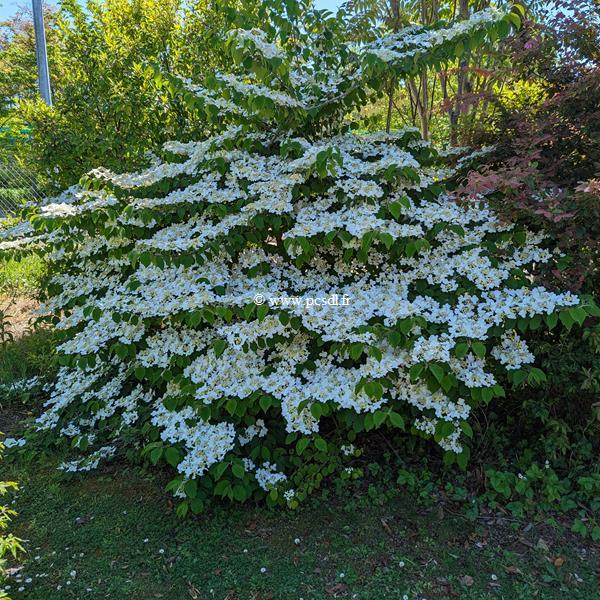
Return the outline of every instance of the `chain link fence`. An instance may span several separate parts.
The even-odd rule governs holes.
[[[24,203],[29,202],[35,202],[41,199],[42,195],[33,177],[13,162],[0,160],[0,218],[15,214]]]

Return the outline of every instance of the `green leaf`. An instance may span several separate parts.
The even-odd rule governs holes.
[[[321,418],[323,410],[322,404],[318,403],[313,403],[310,410],[312,415],[317,421]]]
[[[467,437],[472,438],[473,436],[473,431],[470,425],[467,421],[461,421],[460,423],[460,427],[464,433]]]
[[[165,459],[171,466],[176,467],[180,461],[181,457],[180,453],[178,449],[174,447],[168,447],[165,451]]]
[[[486,353],[486,348],[484,344],[480,342],[476,342],[472,343],[471,347],[475,355],[481,359],[485,357]]]
[[[233,496],[237,502],[243,502],[247,499],[248,495],[246,488],[242,485],[238,484],[233,487]]]
[[[302,437],[297,443],[296,446],[296,450],[297,454],[301,456],[308,445],[310,441],[310,439],[306,437]]]
[[[383,386],[380,384],[382,383],[370,381],[365,384],[364,389],[366,394],[373,399],[378,400],[383,396]]]
[[[152,464],[156,465],[160,459],[162,455],[163,451],[163,447],[157,447],[152,450],[150,454],[150,460]]]
[[[226,479],[222,479],[216,484],[213,490],[214,495],[224,496],[228,493],[231,488],[230,480]]]
[[[220,339],[218,339],[213,342],[213,346],[215,357],[220,357],[224,352],[228,345],[227,341]]]
[[[245,469],[243,465],[244,464],[237,463],[232,466],[232,471],[234,475],[238,478],[242,479],[244,477],[245,473]]]
[[[463,445],[462,451],[456,455],[456,460],[458,465],[462,470],[466,469],[470,456],[470,447]]]
[[[264,304],[258,305],[256,310],[257,314],[258,322],[262,322],[268,313],[269,312],[269,308],[268,304]]]
[[[196,498],[197,494],[198,485],[196,480],[188,480],[184,485],[184,491],[187,497],[191,499]]]
[[[358,360],[362,354],[363,352],[364,345],[361,343],[353,343],[351,346],[350,351],[350,355],[353,360]]]
[[[559,318],[557,313],[555,312],[545,316],[546,323],[547,323],[550,330],[551,330],[557,325],[558,321]]]
[[[465,357],[468,351],[468,347],[467,343],[461,342],[456,345],[454,349],[454,353],[457,358],[460,358]]]
[[[328,447],[327,443],[324,439],[320,437],[316,437],[314,441],[315,447],[321,452],[327,452]]]
[[[393,202],[388,205],[388,209],[389,211],[395,219],[399,219],[401,215],[402,211],[402,205],[398,202]]]
[[[444,370],[440,365],[435,364],[431,364],[429,367],[430,372],[434,375],[435,378],[441,386],[445,373]]]
[[[405,428],[405,424],[404,420],[402,416],[396,412],[393,411],[389,413],[389,419],[392,425],[397,428],[404,430]]]
[[[409,373],[411,381],[414,382],[419,378],[424,369],[424,365],[420,363],[414,365],[409,369]]]
[[[380,427],[385,421],[387,417],[387,413],[381,410],[379,410],[373,413],[373,420],[374,424],[376,427]]]
[[[584,322],[587,317],[587,312],[584,308],[580,307],[576,307],[569,310],[569,314],[576,323],[581,326]]]
[[[527,373],[523,370],[519,369],[520,370],[515,370],[511,371],[512,375],[512,380],[515,385],[519,385],[525,381],[527,377]]]
[[[176,512],[177,517],[182,518],[184,518],[187,514],[189,508],[189,504],[186,500],[178,505]]]
[[[272,399],[270,396],[264,395],[260,397],[259,404],[261,408],[264,412],[265,412],[269,409],[272,404]]]

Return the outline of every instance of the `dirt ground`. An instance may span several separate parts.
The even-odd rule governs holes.
[[[32,320],[35,318],[33,313],[39,306],[38,302],[30,298],[20,297],[12,297],[0,296],[0,317],[7,324],[6,331],[12,334],[15,340],[21,337],[32,327]]]

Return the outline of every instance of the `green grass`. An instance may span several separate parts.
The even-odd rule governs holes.
[[[54,371],[55,367],[53,358],[55,354],[55,342],[53,332],[41,328],[20,337],[13,342],[0,347],[0,385],[8,385],[24,379],[28,379],[35,376],[48,376]],[[0,392],[0,403],[3,396]]]
[[[534,524],[524,531],[522,522],[514,529],[503,519],[472,523],[437,506],[419,507],[414,498],[398,493],[387,499],[358,487],[316,498],[297,512],[283,511],[272,512],[256,507],[217,507],[211,513],[181,521],[174,514],[173,504],[162,490],[163,482],[142,470],[121,464],[99,474],[68,478],[51,468],[6,464],[0,478],[18,479],[22,487],[16,502],[15,532],[27,541],[28,554],[20,560],[22,580],[32,577],[30,585],[10,580],[11,594],[22,585],[27,590],[12,597],[45,600],[72,598],[145,600],[155,598],[280,599],[353,598],[380,600],[384,598],[459,598],[488,599],[572,598],[591,599],[597,590],[594,569],[598,567],[598,552],[560,528]],[[557,557],[565,560],[562,566],[553,565]]]
[[[33,255],[22,258],[21,262],[12,259],[6,260],[4,259],[0,260],[0,295],[5,296],[32,296],[36,294],[40,286],[41,279],[43,278],[45,271],[45,266],[41,258]]]

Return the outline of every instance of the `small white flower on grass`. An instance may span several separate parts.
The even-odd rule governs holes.
[[[25,583],[28,584],[32,582],[32,578],[30,577],[29,577],[25,579]]]
[[[264,574],[264,572],[265,574],[267,570],[266,567],[261,567],[260,572]]]
[[[149,539],[147,538],[146,537],[143,541],[143,543],[148,543]]]
[[[294,544],[299,545],[301,543],[301,539],[299,538],[295,538],[294,540]]]
[[[399,565],[401,568],[405,566],[405,562],[403,561],[399,561]]]
[[[161,548],[160,550],[159,548],[159,553],[162,554],[166,553],[165,552],[165,550]]]
[[[70,570],[70,575],[72,578],[76,577],[77,573],[76,570],[72,570],[71,572]]]
[[[248,549],[245,548],[243,551],[243,553],[248,553]]]
[[[22,586],[18,588],[18,592],[22,592],[26,589]]]
[[[491,577],[492,581],[497,581],[498,579],[497,575],[496,574],[492,574]]]

